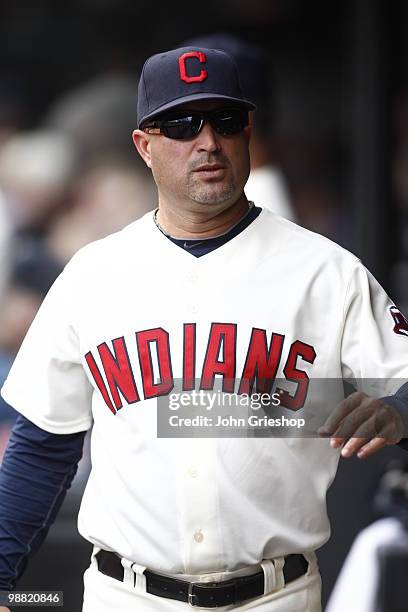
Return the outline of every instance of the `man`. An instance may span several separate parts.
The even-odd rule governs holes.
[[[198,437],[182,439],[157,436],[159,422],[178,384],[184,392],[214,392],[220,383],[226,396],[241,398],[263,390],[268,397],[278,376],[293,387],[279,390],[284,406],[300,410],[311,378],[387,378],[386,393],[394,393],[407,373],[407,322],[358,260],[338,246],[248,202],[243,189],[249,173],[249,139],[248,112],[254,105],[243,97],[234,61],[222,51],[187,47],[152,56],[145,64],[139,84],[138,127],[133,134],[135,146],[152,173],[158,188],[158,209],[116,234],[83,248],[70,262],[49,293],[20,350],[1,394],[21,413],[0,473],[0,588],[13,588],[29,554],[38,548],[74,475],[85,431],[93,424],[91,473],[79,516],[79,532],[96,546],[85,577],[84,612],[147,610],[188,610],[191,606],[240,610],[308,612],[320,611],[320,579],[314,552],[330,535],[324,499],[341,454],[368,456],[386,444],[398,443],[404,433],[401,416],[392,403],[404,405],[404,394],[383,402],[362,392],[352,393],[331,415],[321,430],[332,439],[304,437]]]

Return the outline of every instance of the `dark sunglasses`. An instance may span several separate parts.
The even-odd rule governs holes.
[[[178,140],[189,139],[197,136],[207,120],[217,134],[224,136],[229,136],[241,133],[249,123],[248,111],[240,108],[223,108],[204,112],[184,110],[163,115],[160,118],[145,124],[142,129],[148,133],[161,134],[169,138]]]

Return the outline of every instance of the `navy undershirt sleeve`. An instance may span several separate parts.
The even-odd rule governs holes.
[[[85,432],[70,434],[52,434],[38,427],[21,415],[16,420],[0,469],[0,590],[12,590],[26,566],[28,558],[38,550],[55,518],[76,473],[78,464],[82,454]]]
[[[398,443],[399,446],[408,452],[408,437],[406,437],[408,432],[408,381],[399,389],[395,395],[382,398],[383,402],[394,407],[398,411],[402,418],[404,423],[405,434],[403,439]]]

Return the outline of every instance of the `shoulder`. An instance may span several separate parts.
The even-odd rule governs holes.
[[[126,226],[122,229],[103,238],[89,243],[77,251],[65,267],[64,274],[66,276],[79,274],[81,276],[90,269],[94,272],[103,269],[107,270],[114,266],[118,265],[123,258],[133,258],[136,260],[140,251],[145,249],[149,241],[149,234],[153,225],[152,216],[154,211],[149,211],[145,215]]]
[[[335,242],[317,233],[307,229],[264,208],[259,219],[260,230],[264,240],[276,251],[306,265],[311,262],[315,265],[321,265],[330,263],[347,268],[351,270],[362,265],[358,257]]]

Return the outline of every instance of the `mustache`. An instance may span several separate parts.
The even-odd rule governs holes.
[[[220,164],[226,167],[230,165],[227,157],[221,153],[215,154],[209,154],[203,155],[196,159],[191,162],[189,168],[190,171],[193,171],[203,165]]]

